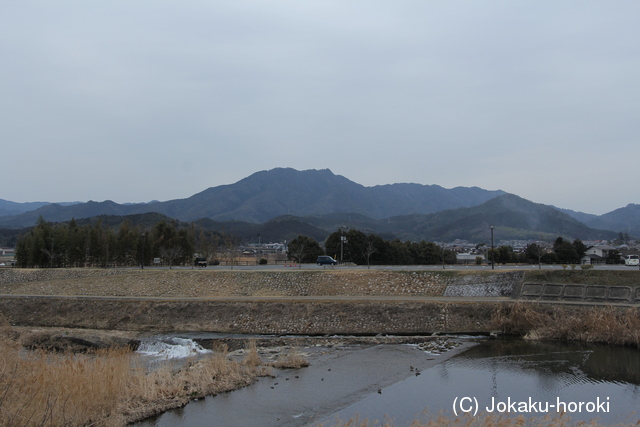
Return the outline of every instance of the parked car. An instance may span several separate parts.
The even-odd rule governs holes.
[[[640,262],[640,259],[638,255],[628,255],[625,259],[625,265],[628,266],[639,266]]]
[[[318,256],[317,260],[317,264],[320,265],[328,265],[326,264],[333,265],[337,265],[337,261],[331,257],[329,256]]]

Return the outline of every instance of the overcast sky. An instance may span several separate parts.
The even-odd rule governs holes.
[[[502,189],[533,201],[599,215],[640,200],[640,1],[428,1],[424,0],[298,1],[37,1],[3,1],[0,17],[0,129],[2,181],[0,198],[15,201],[97,201],[136,202],[184,198],[209,187],[233,183],[255,172],[273,168],[328,169],[366,186],[403,182]]]

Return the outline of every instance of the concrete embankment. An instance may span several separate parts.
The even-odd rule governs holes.
[[[212,332],[278,334],[325,334],[430,333],[444,331],[472,332],[488,330],[487,322],[499,303],[485,302],[377,301],[355,300],[285,300],[281,301],[265,300],[220,301],[176,300],[147,301],[123,299],[98,300],[92,299],[24,297],[5,297],[0,300],[0,310],[12,325],[124,330],[158,332]]]
[[[243,271],[215,270],[93,270],[86,269],[48,270],[16,270],[0,271],[0,294],[33,295],[158,297],[174,298],[179,297],[209,298],[222,297],[246,297],[375,296],[440,297],[446,294],[448,287],[459,287],[460,291],[446,296],[509,296],[515,284],[521,282],[524,272],[493,273],[489,272],[432,271],[346,270],[288,270]]]
[[[325,334],[430,333],[443,331],[484,332],[496,301],[466,302],[465,298],[475,296],[505,298],[522,278],[522,272],[492,273],[467,273],[451,271],[387,271],[383,270],[279,271],[153,271],[114,275],[105,274],[99,269],[93,277],[85,271],[68,270],[69,277],[58,271],[48,280],[42,271],[18,271],[0,287],[0,310],[13,325],[126,330],[157,332],[194,331],[275,334]],[[444,298],[445,294],[459,298]]]
[[[611,278],[607,275],[587,275],[583,272],[560,272],[556,275],[517,271],[499,272],[347,270],[315,271],[217,271],[213,270],[149,271],[121,271],[113,274],[105,270],[50,270],[12,270],[0,282],[0,311],[12,324],[17,326],[82,328],[154,332],[219,332],[275,334],[421,334],[439,332],[478,332],[491,330],[491,316],[499,306],[513,303],[524,283],[582,283],[587,287],[601,282],[608,286],[631,286],[635,292],[638,276],[631,272]]]

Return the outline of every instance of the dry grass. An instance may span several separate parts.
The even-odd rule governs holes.
[[[247,341],[245,352],[245,356],[242,363],[247,366],[259,366],[262,362],[258,353],[256,341],[253,339]]]
[[[176,370],[166,367],[150,372],[139,364],[137,355],[126,348],[96,351],[90,354],[52,354],[39,351],[25,353],[6,324],[0,321],[0,426],[118,426],[186,404],[190,399],[232,390],[248,385],[261,375],[269,375],[271,367],[259,366],[249,366],[227,360],[226,353],[218,353],[200,360],[190,360],[182,369]]]
[[[38,352],[22,354],[19,347],[9,340],[4,340],[0,345],[0,359],[3,363],[0,378],[0,425],[9,426],[68,426],[93,424],[109,426],[122,424],[117,413],[113,413],[113,409],[119,401],[122,391],[126,387],[130,369],[131,352],[127,349],[102,351],[93,355],[67,355]]]
[[[504,333],[519,335],[531,339],[546,339],[568,341],[579,341],[640,347],[640,311],[636,308],[619,308],[610,306],[575,309],[571,307],[559,306],[542,306],[537,304],[523,303],[517,303],[510,306],[504,306],[496,310],[492,319],[495,327]]]
[[[292,348],[285,353],[281,354],[276,361],[272,366],[279,369],[299,369],[304,367],[308,367],[310,364],[297,350]]]
[[[279,369],[299,369],[303,367],[308,367],[310,364],[305,358],[301,356],[297,350],[290,348],[287,351],[280,354],[275,362],[269,364],[269,366]],[[245,354],[241,364],[247,366],[255,367],[263,365],[263,363],[260,357],[255,339],[251,339],[246,342]]]

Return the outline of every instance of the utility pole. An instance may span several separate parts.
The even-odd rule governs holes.
[[[344,229],[348,228],[347,227],[343,225],[340,228],[341,235],[340,240],[341,252],[340,259],[340,263],[343,264],[343,245],[348,242],[347,238],[344,235]]]
[[[51,246],[50,263],[50,268],[53,268],[54,247],[54,239],[53,237],[49,237],[49,238],[51,241]]]
[[[142,238],[142,256],[141,269],[144,269],[144,255],[145,239],[145,235],[143,232],[141,236]]]
[[[494,258],[495,257],[494,250],[494,227],[492,224],[491,229],[491,262],[492,270],[494,270],[494,263],[495,265]]]
[[[258,240],[258,245],[256,249],[256,257],[257,259],[256,264],[259,264],[259,262],[261,258],[261,234],[259,233],[257,234]]]

